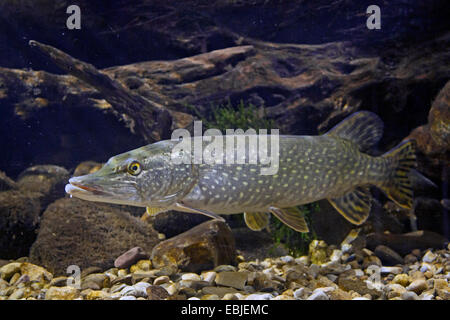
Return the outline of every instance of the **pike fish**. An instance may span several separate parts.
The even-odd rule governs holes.
[[[279,136],[279,154],[278,171],[272,175],[260,175],[261,164],[205,164],[175,164],[171,156],[173,149],[178,142],[171,140],[160,141],[110,158],[99,171],[83,176],[72,177],[64,190],[71,195],[86,200],[146,207],[149,215],[171,210],[203,214],[223,221],[222,215],[244,213],[244,220],[251,230],[261,230],[267,227],[272,214],[288,226],[299,232],[308,232],[308,227],[303,215],[297,206],[326,198],[337,211],[353,224],[359,225],[365,222],[371,210],[372,198],[369,188],[374,186],[380,189],[400,207],[411,208],[413,196],[409,174],[416,164],[414,140],[407,140],[381,156],[372,156],[365,153],[376,144],[382,136],[383,122],[375,113],[362,111],[349,116],[326,133],[318,136]]]

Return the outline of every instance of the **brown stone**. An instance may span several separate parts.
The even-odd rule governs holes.
[[[146,259],[148,258],[148,254],[140,247],[135,247],[120,255],[114,262],[114,266],[118,268],[127,268],[129,267],[138,261],[142,259]]]
[[[230,228],[223,222],[216,220],[212,220],[201,224],[194,228],[188,231],[162,242],[154,247],[151,256],[152,263],[157,268],[169,265],[175,265],[183,271],[192,272],[199,272],[203,270],[212,269],[218,265],[231,264],[235,264],[235,259],[236,255],[235,244]]]
[[[154,286],[150,286],[146,289],[149,301],[150,300],[163,300],[169,297],[169,293],[162,287],[158,285],[152,285]]]

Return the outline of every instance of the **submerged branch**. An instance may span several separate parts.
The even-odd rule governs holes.
[[[140,134],[148,141],[160,140],[169,136],[171,127],[172,119],[170,112],[161,105],[136,94],[131,91],[118,81],[113,79],[97,69],[92,65],[74,58],[60,50],[48,45],[32,40],[28,43],[33,47],[36,48],[50,60],[67,73],[90,85],[102,93],[105,99],[111,104],[113,109],[121,114],[125,114],[133,120],[134,125],[131,129]]]

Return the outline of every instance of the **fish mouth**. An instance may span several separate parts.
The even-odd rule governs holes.
[[[68,194],[76,196],[82,194],[100,196],[108,196],[109,194],[103,191],[101,187],[97,186],[89,186],[83,185],[79,183],[71,181],[73,179],[70,179],[69,182],[70,183],[65,186],[65,190]]]

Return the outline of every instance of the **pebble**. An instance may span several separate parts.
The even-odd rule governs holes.
[[[235,267],[231,265],[220,265],[218,266],[213,270],[218,273],[219,272],[224,272],[237,271],[236,267]]]
[[[342,252],[341,250],[335,249],[332,253],[330,257],[330,261],[332,262],[336,262],[340,261],[341,258],[343,253]]]
[[[243,290],[247,281],[248,277],[248,273],[246,272],[220,272],[216,275],[215,279],[215,283],[218,285],[232,287],[238,289]]]
[[[117,268],[127,268],[134,264],[138,261],[142,259],[148,259],[148,254],[146,254],[144,250],[140,247],[135,247],[120,255],[114,262],[114,266]]]
[[[24,288],[20,288],[16,290],[8,297],[8,300],[18,300],[23,298],[25,293],[25,289]]]
[[[157,285],[155,285],[147,287],[146,292],[147,290],[147,295],[149,300],[163,300],[169,297],[169,292],[168,294],[167,290],[162,287]]]
[[[295,259],[295,263],[299,264],[308,265],[309,265],[310,261],[308,256],[302,256],[300,257]]]
[[[404,287],[408,286],[411,282],[411,277],[410,279],[409,275],[402,273],[403,274],[398,274],[393,278],[392,283],[398,284]]]
[[[161,285],[161,284],[170,282],[170,278],[167,276],[161,276],[157,278],[156,278],[153,283],[153,285]]]
[[[213,283],[216,277],[217,273],[213,271],[210,271],[202,273],[201,277],[203,281],[210,282],[208,283]]]
[[[418,296],[415,292],[411,291],[408,291],[404,292],[401,296],[403,300],[420,300]]]
[[[0,268],[0,300],[15,299],[120,300],[173,300],[177,299],[198,300],[310,300],[373,300],[378,299],[401,300],[450,300],[450,253],[446,250],[426,250],[422,256],[420,250],[405,255],[404,263],[394,266],[385,264],[375,254],[380,253],[380,247],[375,253],[361,246],[356,249],[352,248],[345,254],[342,245],[341,249],[317,242],[317,250],[327,255],[315,255],[311,265],[308,255],[296,258],[291,255],[252,261],[239,260],[238,267],[230,265],[221,265],[211,270],[205,270],[200,273],[184,272],[173,266],[154,269],[150,259],[140,259],[127,268],[111,268],[105,271],[95,267],[83,269],[81,288],[67,287],[67,277],[55,277],[44,268],[30,263],[25,259],[5,262]],[[374,277],[374,270],[379,272],[380,278]]]
[[[45,299],[48,300],[74,300],[74,299],[79,297],[80,293],[79,290],[73,287],[69,286],[64,286],[66,287],[51,287],[46,291],[45,295]]]
[[[418,279],[411,282],[411,284],[406,288],[408,291],[412,291],[416,293],[416,294],[420,294],[423,291],[427,290],[428,288],[427,282],[423,279]]]
[[[231,293],[227,293],[223,296],[222,300],[239,300],[239,299],[235,294]]]
[[[138,297],[147,297],[147,288],[151,286],[152,285],[146,282],[139,282],[133,285],[133,286],[135,290],[136,294],[135,296]]]
[[[430,263],[434,261],[437,257],[438,256],[431,251],[427,251],[423,257],[422,256],[422,261],[425,262]]]
[[[383,266],[380,268],[380,272],[383,274],[393,274],[397,275],[402,273],[403,272],[403,268],[399,267],[389,267]]]
[[[100,290],[92,290],[94,291],[89,292],[86,297],[87,300],[111,300],[112,298],[110,294],[104,291]]]
[[[0,269],[0,275],[1,279],[8,281],[9,281],[12,276],[16,273],[20,272],[21,263],[15,262],[4,265]]]
[[[318,275],[320,270],[320,266],[316,264],[314,264],[314,263],[310,265],[309,269],[309,273],[312,278],[316,278]]]
[[[273,298],[275,297],[272,294],[268,293],[263,293],[259,294],[257,293],[253,293],[255,294],[251,294],[246,297],[245,300],[269,300]]]
[[[220,300],[219,296],[215,294],[207,294],[203,296],[202,296],[200,300]]]
[[[194,273],[186,273],[182,275],[181,278],[183,280],[197,281],[201,281],[202,280],[200,276]]]
[[[306,299],[308,300],[329,300],[329,296],[324,292],[327,292],[323,289],[325,288],[317,288],[319,289],[315,289],[311,295]]]
[[[292,263],[293,261],[294,263],[294,259],[293,257],[288,255],[289,256],[286,256],[280,257],[280,259],[283,263],[288,264]]]
[[[300,288],[294,291],[293,294],[294,298],[298,299],[302,299],[305,292],[305,288],[303,287],[301,288]]]

